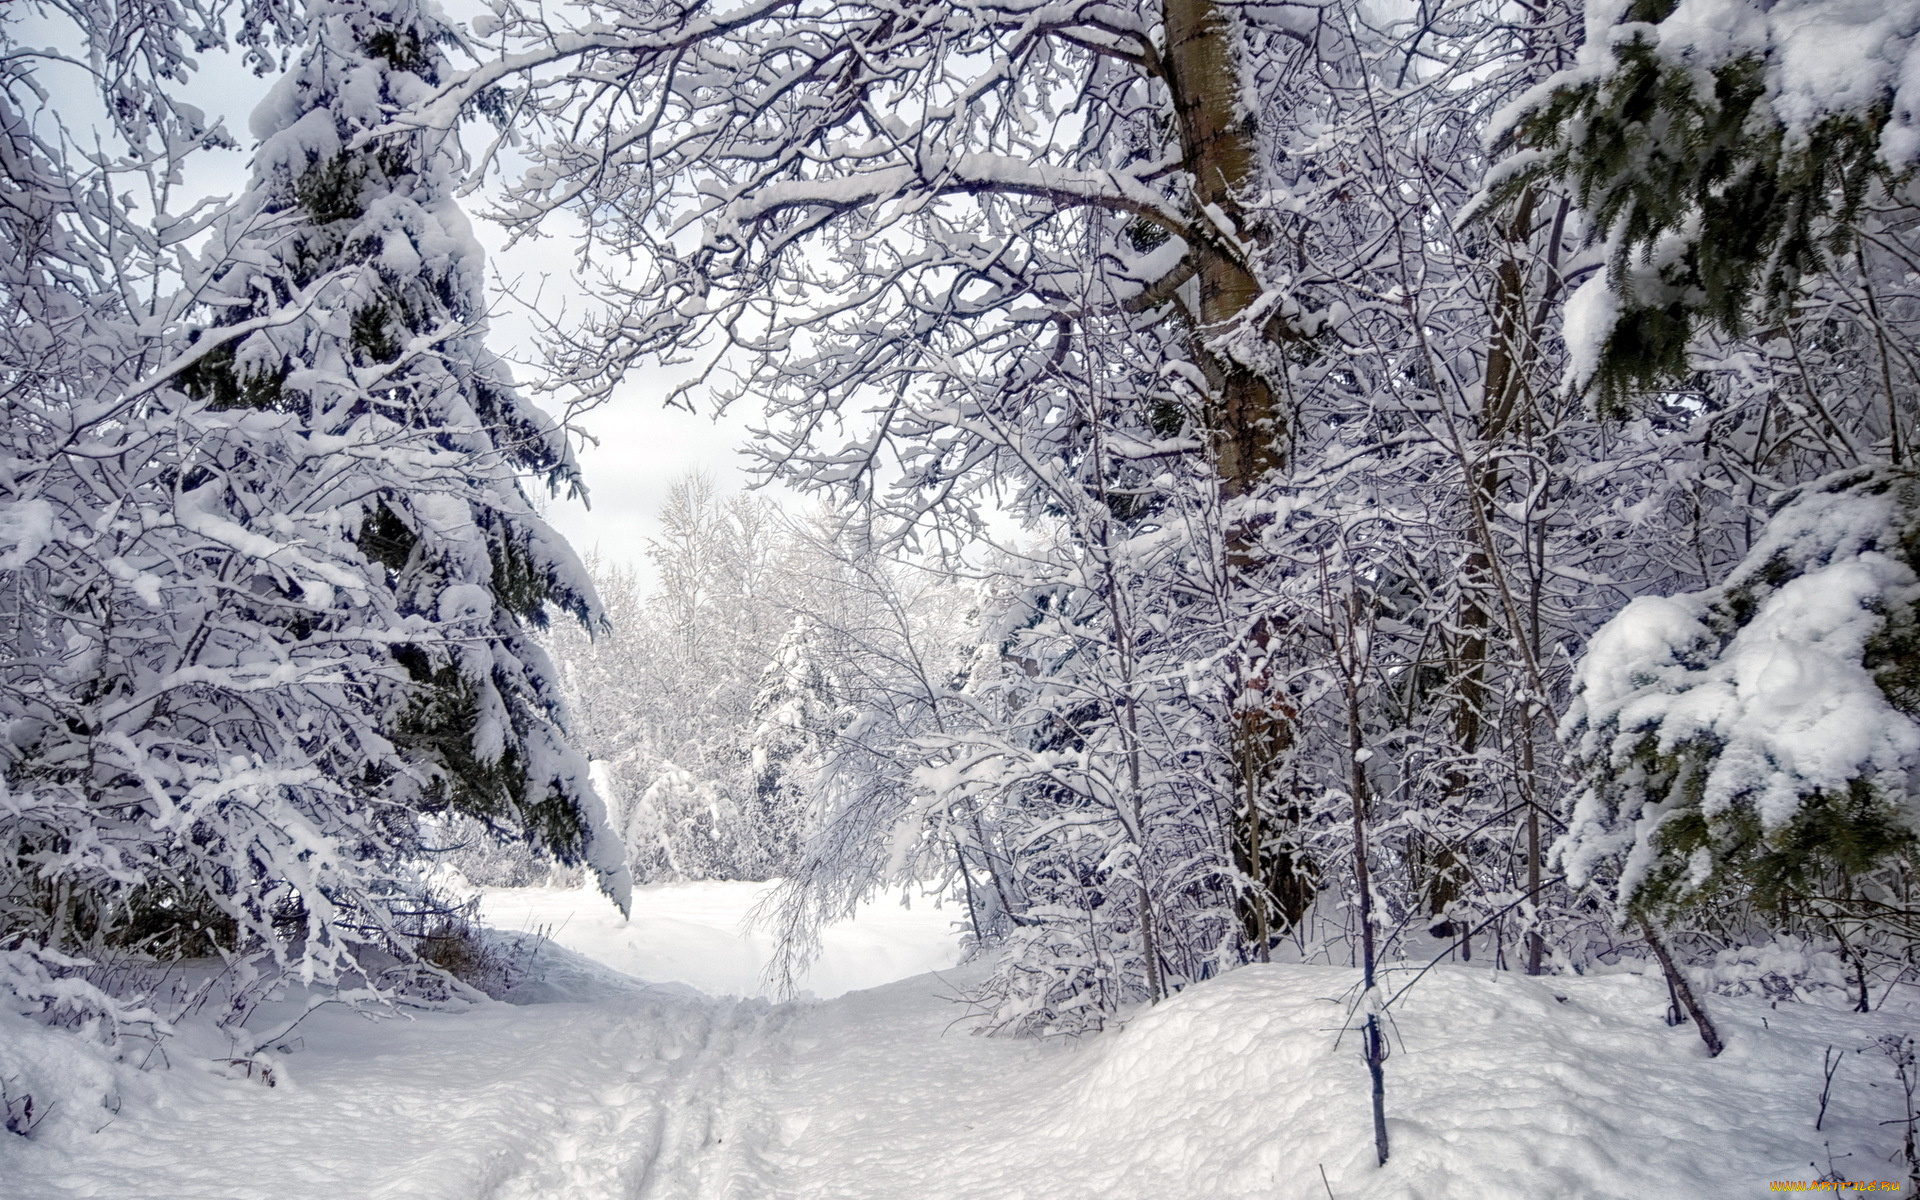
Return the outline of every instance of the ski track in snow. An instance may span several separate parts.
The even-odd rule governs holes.
[[[1912,1024],[1911,1011],[1857,1016],[1809,1005],[1714,999],[1730,1049],[1709,1062],[1690,1027],[1663,1026],[1664,988],[1639,975],[1536,979],[1464,968],[1437,969],[1394,1011],[1387,1079],[1393,1161],[1373,1166],[1364,1069],[1354,1041],[1336,1042],[1356,973],[1334,967],[1252,966],[1194,988],[1114,1032],[1076,1042],[967,1037],[962,995],[981,978],[977,967],[923,974],[825,1000],[788,1003],[704,993],[678,982],[644,984],[558,948],[520,999],[540,1002],[374,1020],[329,1008],[300,1026],[276,1089],[198,1069],[179,1040],[170,1071],[125,1072],[122,1112],[109,1123],[78,1096],[32,1140],[0,1137],[0,1196],[8,1200],[358,1200],[1170,1200],[1211,1197],[1425,1200],[1759,1196],[1772,1179],[1814,1179],[1828,1139],[1849,1179],[1899,1179],[1892,1071],[1871,1038]],[[1825,1046],[1848,1050],[1823,1132],[1811,1130]],[[692,897],[671,919],[723,928],[711,890]],[[898,963],[938,950],[944,929],[928,918],[936,949],[867,948]],[[716,961],[734,961],[734,991],[753,990],[736,947],[716,947]],[[27,1040],[0,1027],[0,1065]],[[576,944],[608,938],[610,927],[574,929]]]

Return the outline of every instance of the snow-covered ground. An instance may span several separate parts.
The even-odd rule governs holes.
[[[704,882],[636,888],[629,921],[594,888],[480,889],[482,920],[501,931],[544,934],[549,941],[642,980],[681,982],[713,995],[774,996],[763,976],[777,946],[774,934],[752,922],[753,911],[772,890],[771,885]],[[855,919],[824,931],[821,955],[798,985],[803,993],[826,998],[953,966],[960,952],[956,920],[964,922],[964,913],[923,896],[892,896],[866,904]]]
[[[275,1058],[276,1087],[247,1079],[190,1036],[171,1044],[169,1069],[108,1068],[74,1051],[71,1038],[10,1018],[0,1023],[0,1077],[59,1100],[29,1140],[0,1134],[0,1197],[534,1200],[845,1197],[878,1200],[1080,1200],[1085,1197],[1421,1198],[1754,1197],[1833,1167],[1852,1180],[1896,1180],[1902,1097],[1875,1036],[1910,1027],[1901,1015],[1716,998],[1729,1049],[1708,1061],[1690,1027],[1667,1028],[1659,981],[1637,975],[1536,979],[1460,967],[1437,968],[1392,1010],[1393,1056],[1386,1065],[1393,1160],[1373,1166],[1364,1068],[1353,1036],[1339,1037],[1354,972],[1310,965],[1250,967],[1198,987],[1100,1037],[1048,1043],[968,1036],[963,994],[979,979],[974,967],[897,977],[953,957],[945,913],[877,907],[831,938],[813,989],[829,998],[778,1005],[753,995],[768,944],[737,929],[755,897],[749,885],[646,889],[629,927],[568,891],[490,892],[484,910],[504,929],[553,928],[516,1003],[382,1020],[322,1009]],[[1827,1046],[1844,1053],[1822,1132],[1814,1129]]]

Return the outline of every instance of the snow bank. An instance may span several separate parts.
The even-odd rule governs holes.
[[[1386,1066],[1390,1160],[1383,1170],[1374,1165],[1367,1077],[1356,1033],[1336,1041],[1353,972],[1276,965],[1243,969],[1144,1015],[1101,1050],[1056,1127],[1073,1140],[1106,1195],[1180,1195],[1180,1180],[1208,1179],[1208,1196],[1313,1196],[1323,1168],[1335,1195],[1414,1200],[1501,1197],[1754,1196],[1773,1178],[1801,1178],[1820,1141],[1811,1128],[1820,1059],[1819,1038],[1790,1040],[1758,1029],[1762,1005],[1745,1006],[1734,1020],[1737,1060],[1707,1061],[1692,1030],[1662,1025],[1665,991],[1651,978],[1540,979],[1455,968],[1434,971],[1389,1012],[1392,1056]],[[1890,1146],[1863,1109],[1836,1144]],[[1815,1014],[1788,1012],[1789,1025]],[[1407,976],[1388,974],[1389,991]]]
[[[1435,970],[1388,1010],[1392,1055],[1385,1066],[1392,1155],[1384,1170],[1374,1165],[1367,1073],[1355,1035],[1340,1036],[1358,972],[1321,966],[1251,966],[1194,987],[1109,1034],[1052,1044],[962,1037],[951,1026],[960,1010],[913,980],[815,1009],[795,1040],[793,1072],[774,1101],[787,1116],[783,1142],[770,1153],[789,1189],[765,1194],[889,1200],[1256,1198],[1366,1200],[1602,1200],[1678,1196],[1750,1200],[1775,1180],[1811,1179],[1827,1169],[1828,1141],[1840,1169],[1852,1179],[1895,1179],[1898,1135],[1878,1122],[1900,1115],[1892,1070],[1873,1038],[1904,1026],[1900,1015],[1843,1013],[1822,1007],[1719,998],[1713,1010],[1731,1045],[1718,1059],[1707,1059],[1692,1028],[1665,1026],[1666,992],[1657,976],[1539,978],[1458,967]],[[1845,1055],[1822,1131],[1814,1131],[1826,1047]],[[1387,972],[1389,993],[1411,973]]]
[[[37,1139],[52,1144],[74,1144],[111,1120],[122,1104],[122,1091],[131,1083],[143,1082],[138,1073],[129,1070],[93,1039],[37,1023],[0,1006],[0,1140],[26,1129]],[[0,1196],[7,1196],[4,1169],[0,1167]]]
[[[0,1018],[0,1076],[33,1078],[63,1105],[31,1139],[0,1134],[0,1198],[412,1200],[1084,1200],[1320,1200],[1601,1200],[1660,1197],[1749,1200],[1775,1180],[1812,1180],[1832,1166],[1852,1180],[1898,1179],[1900,1092],[1877,1040],[1912,1028],[1912,1008],[1861,1014],[1755,996],[1712,1000],[1729,1049],[1709,1061],[1691,1028],[1667,1028],[1662,982],[1635,974],[1537,978],[1468,967],[1439,967],[1390,1006],[1386,1100],[1393,1155],[1384,1170],[1373,1163],[1367,1072],[1346,1022],[1358,972],[1322,966],[1251,966],[1202,984],[1102,1035],[1045,1041],[969,1036],[967,995],[985,979],[977,965],[793,1005],[708,996],[681,982],[641,983],[562,946],[545,946],[524,999],[558,1000],[374,1020],[337,1008],[317,1011],[271,1056],[277,1086],[223,1067],[208,1039],[170,1041],[168,1069],[136,1072],[40,1026]],[[589,894],[538,889],[487,895],[489,911],[559,922],[560,938],[669,974],[751,984],[753,966],[733,928],[758,889],[711,884],[642,889],[632,928],[595,912]],[[951,947],[933,920],[875,909],[860,939],[898,964]],[[1822,1130],[1814,1131],[1828,1047],[1841,1056]],[[1392,969],[1383,980],[1390,995],[1413,975]]]
[[[312,1016],[279,1060],[279,1087],[205,1069],[182,1057],[112,1113],[88,1099],[89,1118],[28,1139],[0,1136],[0,1196],[316,1200],[346,1196],[514,1200],[693,1197],[984,1200],[1367,1197],[1371,1200],[1757,1196],[1775,1179],[1813,1179],[1832,1156],[1850,1179],[1896,1179],[1893,1073],[1873,1039],[1904,1028],[1902,1016],[1722,998],[1716,1006],[1730,1049],[1708,1061],[1690,1029],[1665,1027],[1660,982],[1636,975],[1540,979],[1461,968],[1436,970],[1390,1010],[1393,1056],[1386,1065],[1392,1160],[1373,1165],[1365,1071],[1353,1036],[1340,1037],[1355,971],[1273,964],[1203,983],[1105,1036],[1047,1042],[965,1036],[959,993],[980,980],[972,969],[795,1005],[711,999],[682,986],[607,988],[593,1002],[500,1006],[374,1022],[329,1009]],[[1823,1130],[1813,1130],[1826,1047],[1843,1055]],[[90,1065],[69,1091],[105,1094],[115,1077]],[[0,1057],[22,1049],[21,1030],[0,1024]],[[23,1044],[50,1053],[42,1029]]]

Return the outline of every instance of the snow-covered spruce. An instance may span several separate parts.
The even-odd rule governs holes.
[[[358,737],[366,762],[358,774],[382,803],[415,813],[451,809],[530,840],[566,861],[587,860],[618,900],[625,885],[621,858],[581,756],[565,743],[551,667],[532,634],[556,607],[587,623],[596,617],[594,592],[575,556],[533,511],[520,482],[529,473],[552,487],[572,487],[577,474],[561,430],[517,393],[504,366],[487,348],[482,254],[453,195],[465,166],[456,137],[435,131],[365,136],[430,89],[446,69],[445,48],[459,37],[430,6],[409,0],[315,0],[307,6],[309,44],[253,118],[259,145],[253,187],[224,223],[216,250],[232,263],[208,288],[207,308],[221,315],[208,340],[255,319],[263,326],[195,362],[184,380],[187,391],[242,429],[255,424],[298,451],[298,438],[329,453],[289,454],[282,501],[263,517],[277,529],[339,553],[369,588],[341,587],[330,625],[371,635],[370,718],[385,738]]]
[[[1826,272],[1866,264],[1860,233],[1873,234],[1877,207],[1899,193],[1920,155],[1920,6],[1909,0],[1867,5],[1809,0],[1591,0],[1585,6],[1585,36],[1572,63],[1508,107],[1491,132],[1526,144],[1488,176],[1489,194],[1509,195],[1548,175],[1572,192],[1604,238],[1609,270],[1588,280],[1569,306],[1570,382],[1581,388],[1597,383],[1604,402],[1620,411],[1633,390],[1686,378],[1696,338],[1711,332],[1733,336],[1786,321],[1800,289]]]
[[[751,824],[759,836],[758,858],[773,873],[791,868],[806,830],[808,798],[841,715],[841,687],[821,657],[818,635],[806,616],[796,616],[761,674],[751,713],[755,721],[749,742],[752,775]]]
[[[626,876],[582,757],[567,745],[547,658],[530,635],[554,605],[590,620],[596,603],[575,558],[533,513],[520,481],[529,472],[562,486],[575,475],[561,433],[515,393],[502,365],[486,350],[480,252],[452,195],[462,162],[451,134],[360,137],[431,86],[453,33],[424,4],[314,0],[293,65],[254,118],[259,145],[252,185],[211,230],[204,250],[181,261],[191,339],[137,347],[118,361],[121,372],[85,398],[46,389],[8,426],[21,434],[6,510],[9,622],[8,733],[4,931],[9,943],[65,951],[117,946],[165,956],[219,953],[247,963],[266,953],[303,980],[383,989],[360,951],[372,945],[412,958],[422,814],[453,808],[595,869],[617,896]]]
[[[1576,696],[1562,726],[1584,780],[1557,855],[1575,884],[1605,883],[1619,914],[1663,914],[1692,902],[1752,901],[1770,910],[1797,899],[1825,896],[1841,907],[1885,900],[1873,872],[1913,844],[1920,817],[1915,797],[1920,758],[1920,477],[1903,470],[1875,469],[1840,473],[1804,487],[1774,516],[1743,562],[1717,587],[1685,595],[1637,598],[1594,635],[1575,677]]]

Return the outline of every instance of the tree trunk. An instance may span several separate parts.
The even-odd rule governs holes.
[[[1645,939],[1656,955],[1669,985],[1680,1004],[1692,1018],[1711,1057],[1717,1056],[1724,1048],[1724,1044],[1708,1014],[1696,998],[1688,982],[1671,957],[1668,950],[1648,919],[1642,916],[1640,923]]]
[[[1196,229],[1209,227],[1209,213],[1218,213],[1244,245],[1255,241],[1246,223],[1240,199],[1253,173],[1255,146],[1252,128],[1236,114],[1239,92],[1231,30],[1225,10],[1213,0],[1164,0],[1163,16],[1167,40],[1166,75],[1186,165],[1193,180]],[[1223,490],[1229,499],[1245,495],[1282,462],[1274,441],[1282,430],[1271,387],[1255,373],[1210,349],[1206,340],[1246,311],[1261,296],[1258,281],[1242,266],[1223,231],[1200,235],[1191,249],[1199,300],[1193,337],[1194,354],[1212,388],[1210,423]]]
[[[1525,796],[1528,807],[1527,826],[1527,865],[1529,902],[1533,909],[1530,927],[1527,932],[1526,973],[1532,976],[1541,975],[1544,950],[1544,939],[1538,928],[1539,895],[1542,887],[1541,870],[1540,814],[1535,789],[1535,751],[1533,741],[1532,709],[1530,705],[1523,730],[1523,774],[1525,782]]]
[[[1206,422],[1223,500],[1244,498],[1285,461],[1279,444],[1286,422],[1267,379],[1209,345],[1259,299],[1262,290],[1233,243],[1251,248],[1258,236],[1249,226],[1240,200],[1254,173],[1256,145],[1253,127],[1236,112],[1240,99],[1232,30],[1227,10],[1215,0],[1162,0],[1167,47],[1163,61],[1184,162],[1192,178],[1196,233],[1189,247],[1198,305],[1188,310],[1191,352],[1208,383]],[[1288,927],[1302,914],[1299,880],[1312,872],[1294,847],[1274,844],[1264,829],[1259,810],[1291,740],[1292,714],[1265,690],[1265,662],[1277,631],[1264,620],[1243,636],[1230,751],[1247,809],[1232,841],[1256,892],[1241,916],[1261,958],[1277,924]],[[1227,567],[1237,577],[1259,566],[1256,531],[1238,519],[1226,531]],[[1212,228],[1218,217],[1232,232]]]
[[[1387,1048],[1378,1012],[1373,1008],[1376,958],[1372,913],[1366,818],[1368,785],[1359,689],[1359,647],[1355,617],[1359,597],[1349,596],[1346,606],[1346,645],[1341,655],[1347,713],[1351,803],[1354,840],[1354,861],[1361,932],[1364,993],[1369,1006],[1364,1032],[1363,1049],[1370,1076],[1372,1113],[1377,1163],[1383,1167],[1390,1153],[1384,1113],[1384,1070]]]
[[[1268,916],[1268,888],[1263,868],[1264,840],[1260,816],[1258,785],[1260,775],[1254,767],[1254,747],[1251,739],[1243,738],[1241,763],[1246,815],[1248,873],[1254,881],[1250,916],[1255,944],[1255,959],[1263,963],[1269,962],[1271,932]]]
[[[1474,502],[1482,513],[1493,511],[1505,479],[1499,448],[1512,432],[1530,358],[1537,341],[1528,326],[1524,254],[1537,197],[1531,189],[1522,194],[1512,218],[1499,229],[1508,249],[1494,270],[1494,289],[1489,308],[1489,336],[1476,433],[1482,452],[1461,464]],[[1462,760],[1478,751],[1488,694],[1487,673],[1492,646],[1494,593],[1492,546],[1480,542],[1465,556],[1456,626],[1462,634],[1453,658],[1455,740]],[[1457,850],[1444,844],[1434,853],[1434,871],[1426,886],[1430,914],[1438,919],[1461,892]],[[1456,804],[1474,782],[1457,767],[1446,774],[1447,803]],[[1537,881],[1537,850],[1529,856],[1530,879]],[[1434,932],[1454,933],[1451,922],[1440,922]],[[1511,638],[1525,637],[1525,630],[1509,629]]]

